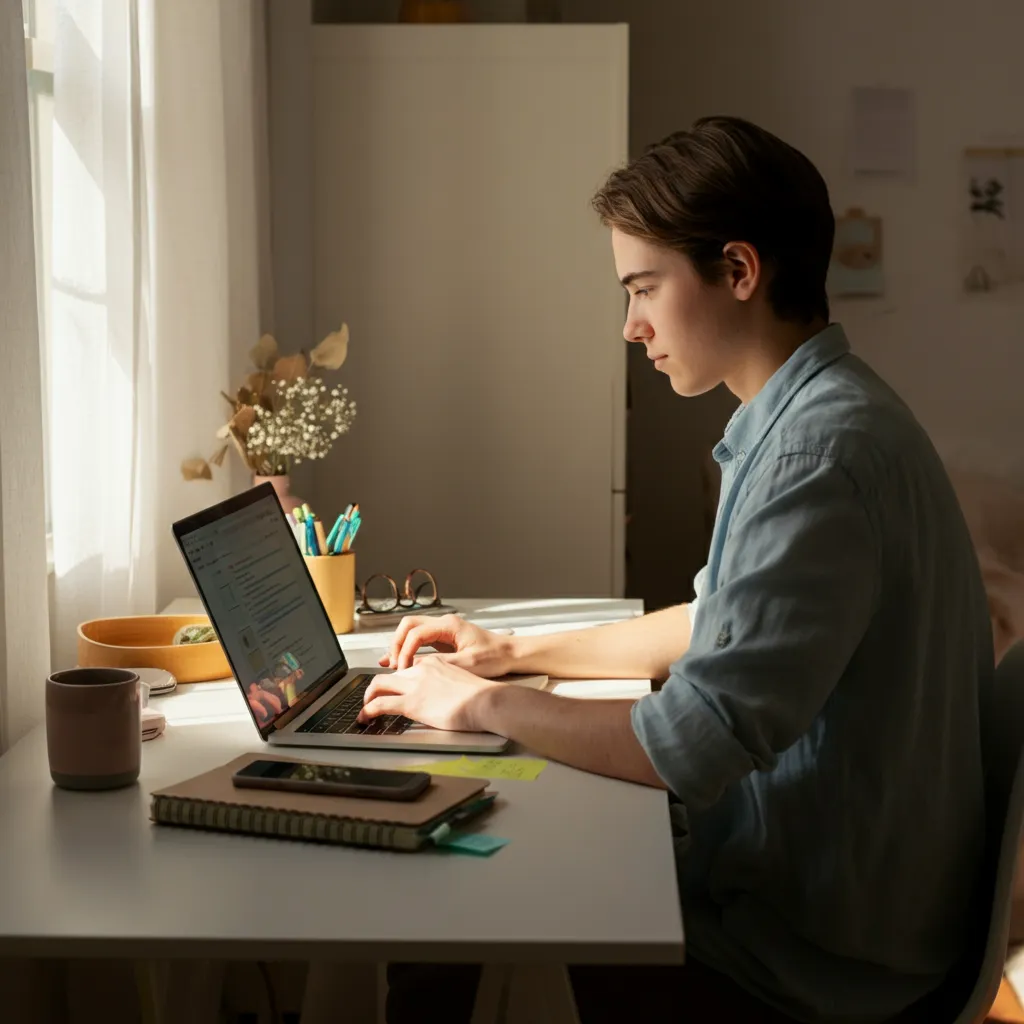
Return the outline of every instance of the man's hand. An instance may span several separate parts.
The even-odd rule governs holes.
[[[430,645],[442,653],[443,660],[486,677],[502,676],[512,670],[515,660],[512,642],[505,636],[494,633],[454,615],[440,617],[418,616],[405,616],[396,629],[389,653],[380,659],[380,665],[398,670],[404,670],[411,666],[416,652],[423,646]]]
[[[400,714],[420,723],[440,729],[460,731],[484,731],[479,715],[481,699],[488,690],[505,684],[481,678],[464,669],[443,661],[437,656],[422,657],[411,667],[394,673],[376,676],[365,692],[364,705],[358,719],[365,724],[381,714]]]

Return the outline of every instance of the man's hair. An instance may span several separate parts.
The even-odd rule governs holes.
[[[808,157],[768,132],[740,118],[718,116],[699,119],[689,131],[674,132],[612,175],[593,198],[593,205],[605,225],[650,242],[686,254],[703,280],[713,283],[721,279],[727,266],[722,250],[728,242],[743,241],[755,247],[767,272],[768,301],[778,319],[808,323],[817,317],[829,318],[829,306],[825,286],[834,237],[834,218],[825,181]]]

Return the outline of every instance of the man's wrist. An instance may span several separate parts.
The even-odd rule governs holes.
[[[517,688],[513,685],[498,682],[484,687],[476,694],[473,711],[475,731],[492,732],[504,734],[502,730],[502,707],[510,692]]]
[[[521,674],[538,670],[530,663],[536,644],[536,638],[513,635],[507,638],[506,656],[510,672]]]

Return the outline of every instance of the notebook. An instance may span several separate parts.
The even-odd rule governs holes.
[[[272,790],[238,789],[232,783],[232,774],[252,760],[292,760],[263,751],[241,755],[227,764],[151,794],[151,818],[155,823],[344,845],[356,845],[414,852],[430,842],[434,833],[445,834],[453,826],[480,814],[493,804],[496,794],[484,793],[488,780],[435,776],[426,791],[414,801],[402,802]]]

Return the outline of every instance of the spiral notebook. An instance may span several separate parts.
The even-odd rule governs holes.
[[[290,760],[265,752],[244,754],[225,765],[152,793],[151,819],[159,824],[344,845],[355,845],[407,851],[417,851],[453,826],[481,814],[493,804],[496,794],[484,794],[489,780],[436,776],[422,796],[409,803],[275,790],[239,789],[232,784],[233,773],[253,760]]]

